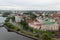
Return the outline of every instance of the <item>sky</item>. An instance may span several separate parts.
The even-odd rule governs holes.
[[[0,10],[60,10],[60,0],[0,0]]]

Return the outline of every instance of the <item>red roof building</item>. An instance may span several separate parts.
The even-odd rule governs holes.
[[[48,14],[48,16],[54,18],[55,19],[59,19],[60,18],[60,14]]]
[[[40,29],[41,25],[37,20],[32,21],[34,20],[28,20],[28,24],[31,28],[32,27],[36,29]]]
[[[60,19],[55,19],[56,22],[60,24]]]

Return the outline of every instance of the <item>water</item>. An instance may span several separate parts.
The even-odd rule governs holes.
[[[6,17],[0,17],[0,23],[4,23],[6,19]]]
[[[27,37],[17,34],[13,32],[8,32],[4,27],[0,27],[0,40],[34,40]]]
[[[13,32],[8,32],[4,27],[0,27],[0,40],[34,40],[27,37],[17,34]],[[0,23],[4,23],[4,20],[7,18],[3,17],[0,17]]]

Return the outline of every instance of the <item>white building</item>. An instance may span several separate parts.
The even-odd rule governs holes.
[[[18,22],[19,22],[23,19],[21,17],[17,15],[16,17],[15,15],[15,21]]]
[[[59,27],[59,25],[55,22],[46,22],[41,25],[41,29],[39,30],[45,30],[43,31],[49,30],[58,31]]]
[[[55,22],[55,19],[48,19],[49,22]]]
[[[47,30],[58,31],[59,27],[59,24],[56,23],[54,19],[48,18],[49,19],[45,18],[38,18],[40,17],[36,18],[36,20],[39,22],[33,21],[29,23],[29,26],[32,27],[36,29],[39,29],[45,31]]]
[[[40,17],[39,17],[37,17],[36,20],[38,20],[42,25],[43,21]]]

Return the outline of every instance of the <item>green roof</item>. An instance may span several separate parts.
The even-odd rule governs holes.
[[[44,24],[54,24],[55,22],[44,21],[43,25]]]
[[[51,22],[47,21],[53,18],[47,18],[49,19],[43,18],[39,18],[41,19],[45,22],[42,23],[45,24],[50,25],[55,23],[56,22]]]
[[[46,20],[46,18],[45,18],[41,18],[39,19]],[[48,20],[52,19],[54,18],[48,18]]]
[[[46,18],[45,18],[41,18],[39,19],[46,20]]]

